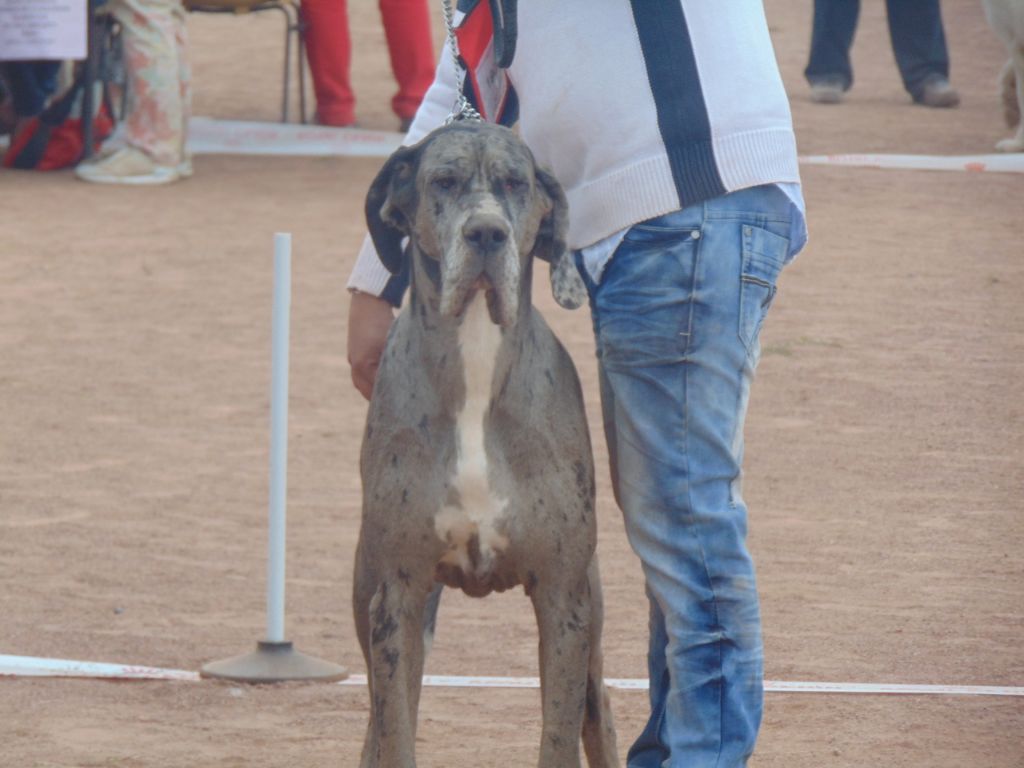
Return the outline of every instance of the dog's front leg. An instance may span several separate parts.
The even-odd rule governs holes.
[[[399,580],[381,582],[369,603],[369,667],[371,699],[371,717],[361,768],[415,768],[414,750],[418,700],[422,678],[424,652],[423,619],[426,597]]]
[[[540,582],[531,593],[538,624],[543,723],[539,762],[540,768],[578,768],[580,764],[580,739],[586,695],[591,605],[588,580],[584,577],[575,583]]]

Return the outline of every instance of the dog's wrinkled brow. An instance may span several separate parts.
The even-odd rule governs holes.
[[[522,149],[511,142],[503,141],[494,141],[495,137],[488,137],[489,141],[485,141],[483,137],[465,136],[456,134],[449,136],[444,142],[438,142],[430,148],[436,164],[455,170],[467,172],[481,162],[487,171],[507,174],[513,169],[522,167],[529,159]]]
[[[476,165],[475,158],[462,153],[445,153],[441,152],[434,160],[426,175],[428,179],[448,175],[454,172],[461,176],[470,175]]]
[[[458,134],[453,134],[440,137],[428,147],[428,154],[433,156],[435,160],[444,163],[452,163],[460,159],[467,160],[475,156],[481,149],[477,142],[473,141],[472,137]]]

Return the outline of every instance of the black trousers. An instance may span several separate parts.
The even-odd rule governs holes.
[[[893,52],[906,90],[916,97],[926,81],[936,76],[949,79],[949,61],[938,0],[887,0],[888,21]],[[854,83],[849,53],[854,38],[860,7],[860,0],[815,0],[810,57],[804,74],[811,84],[825,80],[838,80],[846,91]]]
[[[56,78],[60,65],[60,61],[11,61],[0,64],[0,72],[6,80],[11,92],[14,108],[18,118],[33,117],[42,112],[49,98],[56,90],[57,85]]]

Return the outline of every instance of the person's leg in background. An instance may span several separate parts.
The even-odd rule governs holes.
[[[820,103],[837,103],[842,100],[842,94],[853,85],[853,73],[850,58],[850,51],[855,34],[860,8],[860,0],[815,0],[810,54],[805,76],[811,86],[811,95],[813,100]]]
[[[758,599],[753,566],[746,544],[747,511],[740,493],[744,421],[751,380],[759,356],[758,335],[788,251],[791,205],[776,187],[759,187],[718,198],[631,228],[596,288],[590,284],[606,430],[616,498],[622,510],[630,543],[642,561],[650,603],[650,720],[629,753],[629,768],[736,768],[745,764],[753,749],[761,719],[763,694],[763,662]]]
[[[154,184],[170,182],[179,179],[187,109],[184,97],[189,90],[182,86],[179,46],[185,42],[180,28],[184,21],[180,0],[110,0],[110,9],[121,25],[129,94],[128,112],[118,138],[125,146],[111,153],[102,152],[97,160],[79,165],[75,173],[83,180],[103,183]]]
[[[392,101],[392,109],[399,118],[403,132],[407,129],[434,78],[436,62],[434,54],[429,11],[426,0],[380,0],[380,9],[389,51],[392,69],[399,89]]]
[[[56,78],[60,65],[60,61],[11,61],[1,65],[4,79],[10,90],[10,105],[12,114],[8,117],[11,123],[11,132],[16,133],[22,125],[42,112],[56,89]]]
[[[346,0],[301,0],[301,11],[305,26],[304,32],[307,58],[312,78],[317,107],[316,122],[324,125],[342,127],[355,124],[355,99],[350,80],[351,44]]]
[[[890,34],[894,55],[905,87],[915,102],[934,107],[953,107],[959,104],[959,96],[949,83],[949,59],[941,16],[939,0],[886,0]]]

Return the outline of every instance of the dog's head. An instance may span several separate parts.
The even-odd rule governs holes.
[[[516,321],[522,301],[529,302],[530,259],[535,256],[551,263],[551,283],[555,300],[565,308],[577,308],[585,297],[585,288],[566,246],[567,205],[564,193],[554,177],[537,166],[530,151],[510,129],[483,123],[458,123],[436,130],[414,146],[399,149],[388,160],[372,184],[366,200],[368,229],[384,265],[395,274],[401,270],[410,250],[421,255],[423,271],[437,290],[441,315],[459,316],[477,291],[485,290],[492,321],[506,328]],[[408,236],[415,247],[404,251],[401,242]]]

